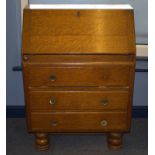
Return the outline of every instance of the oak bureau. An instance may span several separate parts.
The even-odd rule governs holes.
[[[49,146],[49,142],[48,133],[98,133],[107,132],[107,142],[110,149],[117,149],[122,147],[122,138],[123,133],[129,132],[131,123],[132,101],[134,81],[135,59],[136,48],[135,47],[134,16],[133,9],[129,6],[126,8],[105,8],[100,5],[99,7],[86,9],[74,8],[41,9],[37,8],[33,9],[29,7],[24,9],[22,47],[22,59],[24,86],[26,106],[27,121],[28,131],[35,134],[37,148],[41,150],[46,150]]]

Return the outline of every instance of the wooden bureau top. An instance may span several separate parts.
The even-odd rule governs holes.
[[[88,10],[72,9],[68,10],[58,9],[28,9],[24,9],[23,34],[22,46],[22,50],[23,54],[135,54],[136,49],[135,46],[134,18],[133,10],[118,10],[104,10],[98,9]]]

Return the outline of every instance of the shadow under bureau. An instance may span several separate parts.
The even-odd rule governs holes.
[[[107,132],[107,142],[110,149],[119,149],[122,145],[122,134],[130,130],[134,78],[135,62],[135,42],[133,9],[92,9],[88,10],[80,9],[35,9],[25,8],[24,13],[22,48],[22,59],[24,86],[27,116],[27,123],[28,131],[35,134],[37,148],[41,150],[46,150],[49,146],[48,133],[90,133]]]

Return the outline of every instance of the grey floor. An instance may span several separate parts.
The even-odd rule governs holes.
[[[148,140],[147,142],[148,136],[148,124],[147,119],[133,119],[131,133],[124,136],[124,146],[121,150],[117,151],[112,151],[108,150],[106,143],[106,136],[103,134],[95,134],[79,135],[74,134],[70,135],[69,134],[65,135],[61,134],[54,135],[50,137],[51,141],[50,148],[48,151],[38,151],[35,149],[34,142],[34,137],[32,134],[28,134],[26,130],[26,126],[25,119],[21,118],[8,118],[7,121],[7,155],[147,155],[148,153]]]

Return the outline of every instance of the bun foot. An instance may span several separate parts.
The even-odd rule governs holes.
[[[122,149],[123,141],[123,135],[120,133],[109,133],[107,137],[107,141],[109,149],[116,150],[120,149],[121,147]]]
[[[36,146],[38,150],[47,150],[49,147],[49,138],[47,133],[36,133],[35,135],[36,141],[35,139]]]

